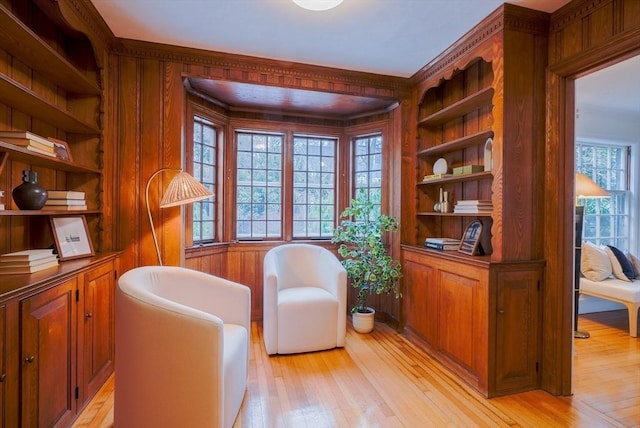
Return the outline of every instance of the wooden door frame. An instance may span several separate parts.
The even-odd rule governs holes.
[[[543,324],[542,369],[541,384],[542,388],[556,395],[572,395],[573,331],[572,323],[574,298],[573,288],[565,285],[573,283],[574,249],[574,175],[575,79],[640,54],[640,31],[633,32],[575,57],[568,61],[562,61],[549,67],[547,71],[547,135],[545,147],[545,187],[546,191],[545,206],[545,233],[546,285],[543,295]]]

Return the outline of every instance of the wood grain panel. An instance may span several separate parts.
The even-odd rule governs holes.
[[[440,335],[439,350],[464,368],[472,373],[476,372],[474,353],[474,322],[482,322],[474,319],[474,309],[479,304],[474,301],[475,293],[474,289],[477,285],[477,279],[470,278],[451,272],[439,270],[439,317],[438,321]]]
[[[76,306],[73,301],[73,292],[76,287],[75,279],[21,301],[21,355],[20,370],[22,382],[21,399],[21,420],[23,426],[42,426],[67,425],[74,419],[76,411],[76,400],[72,397],[76,385],[76,358],[72,350],[77,336],[73,327],[76,314]]]
[[[404,305],[406,306],[405,327],[412,330],[433,346],[436,346],[439,340],[438,335],[438,326],[439,320],[437,315],[437,309],[439,300],[437,284],[434,277],[436,273],[433,268],[426,266],[422,263],[417,263],[405,257],[403,262],[404,282],[405,286]]]
[[[573,291],[565,285],[573,282],[573,222],[574,154],[573,134],[574,122],[574,78],[618,61],[640,54],[640,5],[636,0],[574,0],[551,16],[550,29],[549,71],[547,75],[547,96],[545,160],[545,203],[544,220],[547,235],[555,238],[545,240],[545,258],[547,265],[542,305],[543,309],[542,387],[555,394],[570,394],[572,390],[572,334]],[[596,30],[593,26],[604,21],[614,23],[612,37],[604,39],[591,39],[592,43],[584,43]],[[600,13],[606,9],[614,16],[607,18]],[[625,25],[617,25],[618,20]],[[595,13],[598,17],[592,20]]]
[[[118,230],[117,245],[123,251],[122,264],[123,272],[141,264],[141,247],[153,248],[153,243],[149,231],[145,235],[141,235],[141,227],[148,222],[144,202],[144,193],[145,179],[141,178],[141,155],[140,151],[141,137],[138,127],[140,111],[140,83],[138,62],[135,58],[115,57],[114,61],[118,70],[112,74],[112,87],[117,88],[116,97],[118,116],[117,142],[120,165],[117,176],[117,185],[118,189],[116,210]]]

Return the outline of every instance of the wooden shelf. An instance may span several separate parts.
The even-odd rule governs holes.
[[[479,108],[490,104],[493,96],[494,90],[492,87],[488,87],[472,94],[469,96],[418,121],[418,125],[428,127],[440,125],[454,119],[461,117],[470,112]]]
[[[97,210],[86,210],[70,211],[52,210],[48,210],[44,209],[38,210],[0,210],[0,216],[58,216],[62,215],[67,216],[75,215],[94,214],[101,214],[101,211]]]
[[[39,97],[35,92],[16,81],[5,75],[0,72],[0,101],[21,111],[29,114],[57,127],[64,129],[71,132],[94,134],[98,134],[100,130],[97,124],[86,122],[78,118],[68,111]]]
[[[492,217],[492,213],[448,213],[428,212],[417,212],[416,215],[419,216],[426,216],[447,217]]]
[[[418,152],[417,155],[422,157],[433,156],[439,156],[449,152],[459,150],[486,142],[487,138],[493,138],[494,132],[490,129],[479,132],[431,147],[425,149]]]
[[[0,47],[42,75],[47,77],[64,89],[74,93],[101,95],[101,90],[97,83],[90,80],[17,18],[4,6],[0,3]]]
[[[483,255],[473,256],[456,251],[443,251],[427,248],[423,246],[417,246],[413,245],[401,244],[401,247],[405,250],[436,256],[447,260],[451,260],[468,265],[475,265],[480,267],[487,268],[491,265],[490,256]]]
[[[484,171],[482,172],[469,174],[459,175],[455,175],[439,179],[435,179],[427,181],[421,181],[416,184],[419,186],[423,186],[437,184],[450,183],[470,181],[493,178],[492,171]]]
[[[21,147],[10,144],[0,140],[0,154],[4,152],[8,154],[9,158],[32,165],[70,172],[96,174],[102,174],[99,169],[85,167],[66,161],[33,152]],[[2,165],[0,161],[0,173],[2,173]]]

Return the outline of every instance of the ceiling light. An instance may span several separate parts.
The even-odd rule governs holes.
[[[337,6],[343,2],[343,0],[294,0],[292,1],[302,8],[314,11],[322,11],[331,9]]]

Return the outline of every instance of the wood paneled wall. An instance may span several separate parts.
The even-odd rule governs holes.
[[[183,82],[184,77],[195,77],[341,93],[351,95],[402,99],[407,93],[408,80],[383,76],[224,54],[177,47],[122,40],[108,60],[112,69],[107,87],[114,89],[108,94],[115,106],[115,141],[118,146],[115,185],[119,190],[117,202],[117,247],[123,251],[123,271],[142,265],[157,264],[156,257],[144,200],[144,191],[147,178],[160,168],[180,168],[183,164],[184,126],[187,95]],[[183,256],[185,266],[219,275],[252,287],[252,318],[262,318],[262,259],[268,249],[282,242],[254,244],[225,243],[208,248],[190,250],[185,257],[182,250],[183,230],[179,208],[159,210],[158,201],[173,172],[160,174],[150,185],[150,204],[164,264],[179,265]],[[389,114],[387,130],[391,147],[389,151],[388,200],[389,213],[400,217],[400,153],[402,108],[397,108]],[[391,319],[400,320],[399,305],[394,299],[380,299],[380,311],[391,313]],[[392,242],[392,250],[399,254],[399,237]],[[363,125],[346,121],[346,126],[358,127]]]
[[[572,362],[572,332],[574,232],[574,117],[575,105],[574,82],[575,78],[627,58],[640,54],[640,0],[575,0],[553,14],[551,20],[549,43],[549,66],[547,74],[546,160],[544,184],[545,194],[545,233],[544,246],[547,268],[543,301],[543,342],[542,387],[555,394],[571,394]]]

